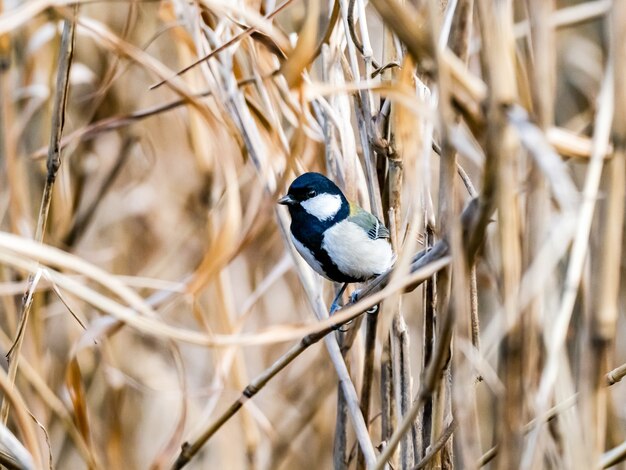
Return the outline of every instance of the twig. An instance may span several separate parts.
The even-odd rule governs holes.
[[[606,381],[609,386],[613,385],[621,381],[626,374],[626,362],[606,374]]]
[[[273,378],[305,350],[310,346],[316,343],[325,336],[333,331],[333,328],[327,328],[319,332],[304,337],[300,342],[293,346],[266,370],[246,386],[241,395],[228,409],[199,436],[191,443],[185,442],[177,459],[172,468],[177,469],[183,468],[197,453],[201,448],[215,433],[226,422],[243,406],[246,401],[254,396]]]
[[[363,45],[359,39],[357,35],[355,30],[354,11],[356,0],[349,0],[347,15],[347,21],[349,34],[352,41],[357,49],[361,55],[366,55]],[[371,62],[374,68],[377,69],[377,73],[381,73],[383,66],[382,68],[372,57]],[[388,67],[391,64],[387,64],[387,65],[383,67]]]
[[[65,20],[61,41],[61,47],[57,72],[56,91],[52,114],[52,121],[50,141],[47,164],[47,175],[42,198],[35,235],[35,241],[42,242],[44,237],[55,179],[61,162],[59,145],[62,135],[65,119],[65,113],[69,84],[69,74],[73,56],[75,29],[75,19],[78,7],[74,7],[74,18]],[[29,287],[23,298],[20,318],[14,342],[7,354],[9,365],[8,377],[11,383],[15,383],[21,348],[32,304],[32,295],[27,295],[31,290],[31,286],[34,278],[31,274],[29,278]],[[0,418],[3,423],[7,423],[9,401],[3,400],[0,412]]]
[[[189,104],[189,99],[178,99],[164,103],[152,106],[129,113],[108,117],[94,122],[67,134],[60,140],[60,150],[62,150],[75,141],[81,142],[94,138],[102,133],[109,132],[158,115]],[[258,77],[249,77],[237,81],[237,87],[245,87],[254,84],[258,81]],[[36,159],[44,158],[46,155],[46,148],[40,148],[31,154],[29,158]],[[192,98],[203,98],[211,96],[214,93],[210,90],[192,94]],[[262,79],[267,79],[279,73],[278,69]]]
[[[233,37],[228,41],[215,49],[205,56],[199,59],[177,72],[174,77],[180,76],[202,63],[206,61],[235,44],[247,36],[259,31],[254,27],[250,26],[245,28],[243,31]],[[282,3],[271,12],[265,16],[265,19],[271,19],[278,14],[294,0],[286,0]],[[171,80],[172,77],[160,81],[150,87],[151,90],[158,88]]]

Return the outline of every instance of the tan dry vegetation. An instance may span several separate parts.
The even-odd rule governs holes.
[[[0,11],[0,349],[7,358],[0,370],[0,462],[8,468],[358,468],[607,468],[626,460],[624,385],[625,365],[622,266],[626,141],[626,3],[618,1],[402,0],[130,1],[1,0]],[[360,289],[358,296],[328,320],[327,308],[335,287],[315,276],[289,245],[289,216],[274,203],[295,176],[311,169],[328,174],[353,198],[387,222],[398,257],[394,270]]]

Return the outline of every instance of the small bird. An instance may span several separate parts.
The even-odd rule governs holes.
[[[395,257],[389,241],[390,235],[389,231],[378,218],[347,199],[339,188],[330,180],[321,174],[312,171],[301,175],[293,181],[286,195],[279,199],[278,203],[288,207],[292,220],[290,229],[292,240],[297,251],[317,273],[332,281],[344,284],[334,300],[330,309],[331,315],[338,307],[338,302],[349,283],[366,281],[389,270],[395,261]]]

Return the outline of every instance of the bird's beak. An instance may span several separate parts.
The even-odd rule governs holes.
[[[296,201],[288,194],[277,200],[278,204],[285,205],[293,205]]]

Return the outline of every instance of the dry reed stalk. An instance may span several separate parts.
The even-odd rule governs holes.
[[[439,4],[431,0],[428,5],[431,40],[436,46],[434,57],[435,69],[434,74],[437,80],[436,90],[438,95],[438,130],[440,142],[439,179],[437,201],[437,234],[448,236],[448,241],[455,244],[457,239],[455,219],[459,213],[458,192],[456,188],[457,154],[450,141],[448,126],[456,120],[451,104],[451,94],[452,84],[450,71],[442,59],[442,52],[446,50],[449,41],[450,31],[446,25],[451,25],[455,9],[455,2],[449,2],[442,19]],[[440,373],[439,381],[433,396],[430,440],[423,443],[424,447],[432,446],[435,439],[442,435],[446,418],[451,412],[451,378],[450,361],[447,361]],[[434,316],[438,321],[443,315],[449,315],[456,302],[451,293],[452,277],[452,265],[436,275],[436,304]],[[429,468],[451,468],[451,442],[448,440],[440,453],[436,453],[429,464]],[[453,245],[452,252],[461,252],[461,244]],[[436,343],[446,338],[434,337]],[[462,51],[454,50],[455,55]]]
[[[378,117],[375,123],[378,127],[375,142],[379,158],[386,159],[387,168],[386,201],[385,213],[391,235],[392,245],[396,253],[401,253],[402,249],[401,239],[406,233],[402,223],[402,187],[404,176],[404,164],[402,156],[398,151],[396,141],[396,132],[404,132],[394,126],[400,120],[403,113],[388,101],[383,101]],[[384,336],[389,343],[390,354],[388,359],[390,363],[393,395],[392,402],[395,406],[390,412],[395,412],[389,419],[396,424],[406,413],[410,405],[412,395],[410,346],[406,323],[402,313],[402,300],[400,296],[392,296],[384,305],[391,313],[392,318],[389,334]],[[405,436],[400,446],[399,463],[404,469],[414,464],[417,447],[417,428],[413,426],[411,432]],[[384,63],[401,62],[391,37],[387,34],[384,46]],[[396,76],[399,81],[411,85],[412,79],[407,71],[399,74],[393,69],[390,74],[392,81]],[[366,334],[371,330],[375,334],[378,325],[378,317],[369,324]],[[374,344],[372,339],[372,348],[370,368],[373,368],[373,354]],[[369,395],[364,394],[362,399],[370,399]],[[413,65],[407,62],[408,68]],[[385,363],[381,367],[389,367]]]
[[[404,416],[409,412],[413,395],[411,382],[409,336],[408,338],[407,327],[403,318],[397,310],[394,314],[392,326],[390,330],[391,337],[393,382],[394,388],[397,417],[396,421],[401,421]],[[416,459],[415,453],[417,448],[417,431],[413,422],[410,427],[401,439],[399,457],[399,465],[403,468],[412,468]]]
[[[497,414],[499,418],[496,433],[502,445],[502,451],[498,455],[497,468],[517,468],[521,459],[522,440],[519,431],[523,417],[523,387],[522,380],[524,347],[522,326],[516,319],[518,292],[521,273],[520,220],[517,186],[517,166],[518,144],[504,112],[505,107],[516,101],[518,94],[515,73],[514,43],[509,28],[512,24],[512,2],[493,3],[483,0],[477,2],[482,36],[481,62],[490,91],[487,110],[488,126],[485,145],[487,158],[495,168],[495,196],[498,213],[498,255],[500,262],[504,317],[503,321],[508,331],[500,346],[499,367],[507,392],[498,404]]]
[[[382,200],[387,226],[390,230],[392,246],[398,252],[401,221],[402,160],[396,149],[394,130],[392,124],[395,114],[395,108],[387,99],[380,100],[380,108],[373,118],[372,129],[373,134],[370,138],[374,152],[378,159],[378,167],[388,165],[388,179]],[[379,306],[374,312],[368,311],[366,319],[364,368],[361,392],[361,409],[367,423],[369,419],[373,385],[379,311]],[[383,430],[381,438],[383,442],[391,432],[393,415],[397,401],[393,395],[392,389],[393,363],[390,340],[391,334],[386,336],[384,359],[381,365],[381,383],[383,416],[381,420]],[[381,36],[383,64],[399,63],[399,55],[391,35],[385,26]],[[371,50],[367,55],[351,27],[351,38],[366,60],[370,60],[373,67],[380,68],[371,56]],[[394,317],[400,313],[400,297],[395,301],[387,301],[386,306],[398,312]],[[382,79],[392,79],[396,76],[395,69],[381,70]],[[365,464],[362,453],[358,453],[357,469],[363,469]],[[349,8],[351,14],[355,1],[351,0]],[[360,1],[362,19],[364,16],[364,9]]]
[[[391,356],[391,342],[390,338],[385,338],[382,346],[381,357],[380,388],[381,414],[381,449],[385,446],[392,435],[394,430],[396,411],[397,403],[396,405],[395,396],[393,392],[393,378]],[[391,334],[389,331],[388,336]]]
[[[439,341],[435,352],[424,377],[423,381],[411,407],[401,421],[377,460],[376,465],[371,468],[380,469],[384,468],[404,436],[412,427],[426,398],[430,396],[435,391],[442,369],[447,361],[452,333],[453,317],[451,313],[446,315],[438,330],[439,336]]]
[[[610,11],[612,23],[623,23],[620,3],[600,0],[579,3],[480,1],[476,33],[471,32],[473,1],[421,2],[338,0],[329,5],[303,2],[176,2],[169,4],[91,5],[81,9],[66,136],[59,143],[66,159],[56,188],[44,245],[35,246],[23,238],[0,233],[2,332],[15,330],[18,318],[14,293],[25,273],[40,274],[36,310],[48,334],[39,345],[25,341],[15,388],[49,439],[55,467],[115,465],[129,457],[128,468],[170,465],[175,445],[188,433],[212,433],[210,451],[192,458],[199,466],[303,466],[311,453],[325,466],[332,461],[333,422],[340,424],[336,467],[440,468],[449,465],[475,467],[497,458],[496,466],[570,468],[581,463],[603,467],[621,463],[626,455],[618,407],[611,406],[610,393],[618,394],[625,360],[618,340],[624,326],[619,314],[623,187],[622,89],[614,76],[622,74],[619,36],[601,20]],[[274,213],[274,199],[295,172],[322,170],[387,223],[398,255],[396,269],[367,285],[331,319],[324,318],[321,291],[299,263],[293,277],[283,214]],[[0,229],[27,234],[42,142],[41,122],[50,122],[46,78],[55,72],[50,52],[57,16],[71,17],[67,1],[0,6],[0,59],[15,58],[0,77],[0,207]],[[310,364],[305,356],[287,371],[287,365],[325,335],[342,398],[335,414],[327,392],[334,386],[327,354]],[[153,390],[127,369],[123,354],[137,346],[149,355],[133,357],[164,389]],[[171,355],[181,347],[180,358],[151,371],[143,361]],[[209,419],[232,389],[245,391],[225,412]],[[245,407],[243,420],[231,420],[247,397],[263,388],[267,391]],[[355,318],[341,345],[328,333]],[[364,332],[358,330],[364,310],[383,302],[386,309],[366,316]],[[446,271],[417,294],[407,294],[443,267]],[[610,67],[602,67],[604,38],[610,38]],[[290,408],[302,408],[303,414],[282,427]],[[459,218],[461,202],[467,198],[455,174],[473,198]],[[306,301],[321,320],[306,321]],[[423,364],[420,377],[406,359]],[[84,326],[65,320],[68,309]],[[585,179],[583,202],[575,182]],[[277,343],[300,341],[285,352]],[[162,420],[155,426],[150,418],[156,408]],[[19,422],[8,430],[22,439]],[[593,218],[596,199],[604,210]],[[131,438],[145,445],[124,446]],[[492,28],[484,18],[495,12]],[[51,248],[62,239],[72,245]],[[495,416],[489,402],[501,404]],[[284,232],[276,237],[276,219]]]
[[[422,361],[421,367],[422,375],[426,371],[433,357],[435,342],[434,338],[436,325],[435,324],[436,302],[436,277],[434,276],[426,282],[424,291],[423,320]],[[431,440],[432,424],[432,415],[433,411],[431,398],[427,397],[419,419],[419,425],[421,429],[419,456],[420,458],[425,456]],[[433,246],[435,239],[433,227],[427,226],[425,239],[427,248]]]
[[[613,62],[613,54],[609,54],[608,60],[598,100],[598,109],[595,117],[594,140],[594,151],[588,167],[583,192],[583,199],[579,215],[579,220],[565,280],[563,292],[552,331],[549,337],[546,364],[542,372],[536,403],[537,411],[541,412],[549,407],[549,403],[558,374],[560,353],[564,344],[579,286],[588,249],[588,241],[603,164],[602,156],[607,150],[614,109]],[[524,457],[525,466],[530,466],[535,461],[537,442],[541,431],[539,427],[531,434],[531,440]]]
[[[348,407],[346,402],[346,398],[342,389],[339,386],[337,391],[336,418],[336,422],[334,430],[333,449],[333,468],[340,470],[347,470],[349,463],[349,459],[347,454],[348,442]]]
[[[591,390],[590,416],[592,449],[592,461],[596,466],[606,448],[606,440],[608,397],[604,371],[610,368],[613,342],[618,319],[622,244],[623,239],[624,205],[626,174],[625,154],[626,150],[626,109],[622,106],[616,106],[612,126],[612,137],[614,145],[613,158],[605,165],[607,200],[599,259],[597,288],[593,318],[591,320],[590,342],[588,346],[593,353],[593,359],[588,380]],[[613,72],[614,100],[621,104],[626,97],[626,89],[621,81],[626,69],[626,63],[624,42],[626,38],[622,25],[626,18],[626,8],[622,2],[614,2],[610,17],[611,21],[609,27],[611,35],[610,52],[614,59]]]
[[[555,72],[555,37],[553,28],[549,22],[555,8],[554,1],[530,1],[528,5],[530,26],[531,77],[532,101],[534,112],[538,124],[545,133],[554,125],[554,95],[556,87]],[[523,261],[525,270],[540,255],[542,244],[547,233],[550,214],[550,194],[546,178],[539,161],[530,161],[529,181],[531,185],[530,192],[527,198],[526,217],[528,221],[528,237],[524,245],[525,257]],[[522,321],[525,337],[524,362],[522,366],[524,370],[524,394],[529,397],[533,396],[539,381],[539,371],[541,367],[541,323],[545,313],[545,290],[539,289],[535,298],[524,313]]]
[[[52,192],[61,160],[59,145],[63,132],[69,84],[69,75],[73,56],[75,33],[75,18],[65,20],[61,41],[56,81],[56,90],[54,102],[47,165],[47,174],[40,207],[35,234],[35,240],[40,243],[43,241],[51,203]],[[8,376],[8,383],[15,384],[23,342],[33,301],[33,295],[32,286],[36,284],[37,275],[31,275],[28,282],[29,286],[23,297],[19,321],[12,346],[7,353],[7,359],[9,363]],[[6,425],[10,409],[9,397],[5,395],[0,408],[0,420]],[[38,449],[34,454],[34,448],[29,448],[36,462],[41,462]],[[37,317],[35,331],[39,331],[41,319]],[[40,336],[35,339],[38,344],[41,340]],[[77,7],[74,7],[74,17],[77,13]]]

